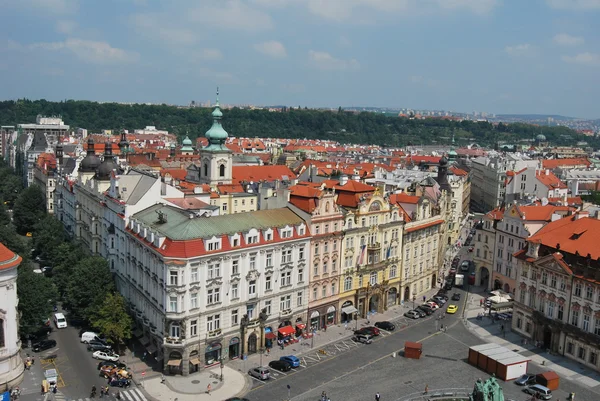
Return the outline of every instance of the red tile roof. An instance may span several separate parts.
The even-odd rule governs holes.
[[[440,219],[421,225],[419,225],[405,229],[405,233],[408,233],[420,230],[431,227],[437,225],[443,224],[445,220],[441,219]]]
[[[20,256],[13,252],[1,243],[0,244],[0,270],[7,270],[17,266],[21,263],[22,259]]]
[[[181,208],[185,210],[195,210],[204,208],[210,205],[196,198],[190,197],[185,198],[165,198],[165,200],[176,205]]]
[[[583,217],[577,218],[574,216],[550,222],[529,239],[530,242],[540,243],[554,249],[558,243],[560,246],[560,252],[566,252],[574,255],[577,252],[584,257],[590,253],[592,259],[598,259],[600,256],[600,248],[598,245],[598,234],[600,231],[600,220],[588,217]]]
[[[464,170],[454,166],[451,166],[449,169],[454,175],[459,176],[467,176],[468,174],[468,172]]]
[[[580,166],[586,168],[590,166],[591,162],[586,158],[566,158],[562,159],[553,159],[543,160],[542,163],[543,168],[552,169],[559,167]]]
[[[544,170],[536,172],[536,178],[544,185],[550,190],[559,189],[567,189],[567,187],[554,173]]]
[[[417,204],[420,200],[421,198],[417,196],[404,193],[401,193],[397,194],[391,194],[389,197],[389,202],[392,204],[402,203],[409,204]]]
[[[498,208],[496,208],[486,214],[487,217],[493,220],[497,220],[498,221],[503,219],[504,213],[504,209]]]
[[[180,169],[170,168],[164,169],[164,168],[160,170],[160,175],[165,178],[165,175],[169,174],[173,179],[181,181],[185,180],[185,179],[187,175],[187,170],[185,169]]]
[[[522,218],[527,221],[551,221],[553,214],[557,214],[566,215],[568,212],[576,210],[574,208],[567,206],[561,206],[549,205],[543,206],[539,205],[528,205],[526,206],[516,206],[517,210]]]
[[[266,165],[262,166],[232,166],[232,178],[235,183],[239,183],[243,181],[252,182],[266,181],[271,182],[277,180],[281,181],[286,180],[291,180],[296,179],[296,175],[285,165]]]

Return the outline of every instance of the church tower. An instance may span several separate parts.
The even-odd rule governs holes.
[[[219,184],[232,184],[232,170],[233,156],[231,150],[224,146],[229,134],[222,128],[221,121],[223,115],[221,111],[218,96],[219,92],[217,87],[217,98],[215,108],[212,113],[213,123],[210,129],[206,132],[205,136],[208,140],[208,145],[200,151],[200,168],[199,181],[203,184],[209,184],[212,188]]]

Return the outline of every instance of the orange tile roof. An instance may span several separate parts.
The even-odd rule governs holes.
[[[504,210],[500,208],[496,208],[486,214],[487,217],[493,220],[502,220],[504,215]]]
[[[345,185],[339,185],[339,181],[335,188],[338,191],[343,191],[348,192],[359,193],[370,192],[375,191],[375,187],[353,180],[349,180]]]
[[[397,194],[391,194],[389,197],[389,202],[392,204],[402,203],[409,204],[417,204],[420,200],[421,198],[417,196],[404,193],[401,193]]]
[[[290,180],[296,179],[296,175],[285,165],[266,165],[262,166],[232,166],[232,177],[234,182],[239,183],[243,181],[252,182],[266,181],[271,182],[277,180],[281,181],[285,179]]]
[[[464,170],[454,166],[452,166],[451,165],[450,170],[454,175],[459,176],[466,176],[468,175],[467,171]]]
[[[197,210],[209,206],[208,204],[196,198],[192,197],[188,197],[184,198],[165,198],[165,200],[176,205],[185,210],[189,210],[192,209]]]
[[[589,167],[592,163],[586,158],[566,158],[562,159],[553,159],[543,160],[542,163],[543,168],[552,169],[559,167],[570,166],[574,166]]]
[[[21,257],[9,249],[0,242],[0,270],[7,270],[17,266],[21,263],[22,259]]]
[[[163,177],[168,174],[174,179],[181,181],[185,180],[185,179],[187,175],[187,169],[164,168],[160,170],[160,175]]]
[[[241,193],[245,193],[243,186],[240,184],[218,184],[217,187],[218,193],[220,194]]]
[[[574,211],[575,209],[571,207],[567,206],[561,206],[549,205],[543,206],[539,205],[528,205],[526,206],[516,206],[517,210],[523,219],[527,221],[550,221],[554,213],[565,215],[570,211]]]
[[[600,256],[600,248],[598,245],[598,232],[600,232],[600,220],[594,218],[586,217],[575,218],[575,216],[557,220],[549,223],[528,240],[535,243],[540,243],[554,249],[558,243],[560,246],[560,252],[566,252],[574,255],[577,251],[582,257],[590,254],[592,259],[598,259]]]
[[[567,187],[554,173],[544,170],[536,172],[536,178],[544,185],[549,189],[567,189]]]
[[[411,227],[405,230],[405,233],[408,233],[420,230],[431,227],[437,225],[443,224],[445,222],[443,219],[439,219],[422,225],[416,225],[418,226]]]

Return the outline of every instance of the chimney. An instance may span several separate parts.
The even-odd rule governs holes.
[[[348,180],[348,176],[344,174],[342,174],[339,179],[339,182],[340,186],[343,186],[347,184]]]
[[[546,169],[545,172],[546,175],[549,175],[550,172],[549,169]]]

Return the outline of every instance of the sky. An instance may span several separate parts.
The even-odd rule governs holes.
[[[102,101],[165,103],[186,105],[192,100],[199,102],[214,101],[216,88],[220,87],[220,101],[225,104],[283,105],[315,107],[362,106],[444,110],[465,112],[557,114],[585,118],[600,118],[598,99],[600,92],[600,0],[94,0],[0,0],[0,99],[80,99]]]

